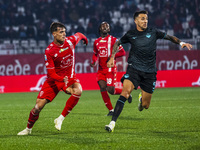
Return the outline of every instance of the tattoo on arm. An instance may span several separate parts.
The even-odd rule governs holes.
[[[177,44],[178,44],[182,41],[181,40],[174,36],[166,35],[164,39],[169,40],[174,43]]]
[[[121,44],[120,41],[118,41],[114,44],[111,57],[113,57],[114,58],[116,53],[117,53],[119,45]]]

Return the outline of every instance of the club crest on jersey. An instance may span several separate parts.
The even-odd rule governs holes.
[[[59,54],[60,53],[68,49],[68,46],[67,48],[61,49],[59,50]]]
[[[132,37],[132,39],[136,39],[138,37]]]
[[[147,33],[146,36],[148,38],[152,37],[151,36],[151,34]]]
[[[129,78],[129,74],[125,74],[124,77],[125,78]]]
[[[106,50],[100,50],[99,52],[99,56],[102,57],[107,57],[107,55],[108,55]]]

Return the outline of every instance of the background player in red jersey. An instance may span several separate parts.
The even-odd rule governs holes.
[[[66,37],[66,27],[62,23],[58,22],[53,22],[50,27],[51,32],[55,40],[49,45],[45,51],[45,63],[47,70],[47,78],[42,87],[37,97],[36,103],[34,107],[31,111],[28,119],[27,128],[17,134],[20,135],[26,135],[31,134],[32,128],[34,124],[37,120],[39,118],[39,114],[46,104],[52,101],[56,96],[61,89],[66,93],[71,95],[67,101],[65,106],[60,116],[54,120],[56,130],[61,130],[61,126],[63,121],[73,108],[77,104],[82,93],[82,88],[79,81],[76,77],[75,70],[75,47],[80,40],[83,40],[83,43],[87,45],[88,41],[86,37],[81,33],[77,33],[71,36]]]
[[[113,112],[114,112],[113,107],[108,94],[107,91],[111,94],[121,94],[122,90],[122,88],[117,88],[115,87],[116,79],[117,68],[116,67],[116,61],[113,68],[108,68],[107,66],[107,62],[111,56],[114,43],[117,41],[117,38],[110,35],[109,36],[110,30],[110,25],[106,22],[102,22],[99,27],[99,29],[100,37],[94,41],[93,50],[93,54],[92,61],[90,65],[92,67],[94,66],[97,60],[98,57],[99,59],[99,69],[97,73],[97,81],[100,88],[100,91],[103,99],[106,106],[109,110],[109,114],[108,112],[107,116],[112,116]],[[126,54],[125,51],[121,45],[118,48],[118,52],[116,53],[115,58],[123,56]],[[132,97],[130,97],[128,101],[131,103],[132,99]]]

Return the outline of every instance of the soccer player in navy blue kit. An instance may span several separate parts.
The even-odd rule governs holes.
[[[115,107],[111,122],[104,128],[109,132],[113,132],[115,125],[116,121],[123,109],[125,101],[129,96],[131,92],[135,89],[136,90],[140,86],[142,92],[139,96],[139,101],[138,108],[141,112],[144,108],[148,110],[152,95],[155,88],[157,70],[156,67],[156,43],[157,39],[165,39],[170,41],[176,44],[180,44],[182,48],[186,47],[190,50],[192,47],[192,45],[188,43],[182,42],[178,38],[174,36],[168,35],[164,32],[159,31],[158,29],[149,27],[147,26],[148,22],[148,11],[139,11],[134,14],[134,21],[136,25],[136,29],[128,31],[121,39],[114,44],[111,57],[107,64],[108,67],[113,67],[114,63],[114,59],[117,49],[120,44],[129,43],[131,44],[131,47],[128,59],[128,65],[126,73],[121,80],[123,84],[123,88]]]

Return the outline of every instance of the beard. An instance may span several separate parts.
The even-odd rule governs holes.
[[[62,45],[64,42],[65,41],[57,40],[58,43]]]
[[[143,31],[147,29],[147,26],[143,27],[145,26],[140,26],[140,25],[138,26],[142,29],[140,30],[144,30]]]
[[[103,35],[107,35],[109,33],[107,32],[102,32]]]

